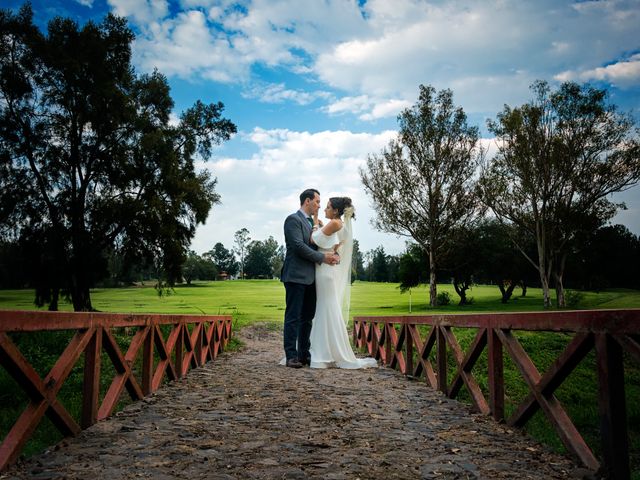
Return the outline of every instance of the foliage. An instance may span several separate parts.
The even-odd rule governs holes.
[[[638,288],[640,284],[640,237],[635,235],[622,225],[613,225],[600,228],[586,239],[580,251],[568,259],[567,266],[568,277],[566,283],[574,288],[594,290],[601,290],[611,287]]]
[[[441,291],[437,296],[437,305],[440,306],[446,306],[450,304],[451,302],[451,297],[448,291]]]
[[[353,241],[352,266],[352,281],[359,280],[366,280],[366,274],[364,264],[364,256],[360,249],[359,241],[355,238]]]
[[[399,259],[395,256],[387,255],[383,246],[379,246],[365,254],[368,260],[365,269],[365,277],[368,281],[391,282],[397,282],[398,280]]]
[[[400,283],[399,290],[403,293],[424,283],[428,277],[428,272],[426,268],[427,263],[424,249],[420,246],[413,243],[407,242],[406,251],[400,256],[399,263],[399,268],[398,275]]]
[[[211,260],[199,255],[195,251],[190,251],[187,256],[186,260],[183,267],[183,277],[188,286],[194,280],[215,280],[218,272],[215,265]]]
[[[261,241],[253,241],[248,245],[245,263],[245,274],[247,278],[273,278],[280,275],[284,259],[284,247],[279,245],[271,235],[267,240]]]
[[[235,276],[238,273],[239,265],[235,258],[232,251],[226,249],[222,243],[219,242],[215,244],[213,249],[203,254],[203,257],[212,261],[219,273],[225,272],[231,277]]]
[[[478,189],[484,202],[501,220],[513,224],[536,240],[537,255],[532,258],[521,244],[520,249],[538,271],[544,294],[544,307],[550,307],[550,284],[554,280],[559,307],[564,305],[563,278],[567,257],[575,252],[588,236],[612,217],[622,205],[612,203],[607,197],[612,193],[622,191],[635,184],[640,177],[640,145],[638,131],[631,116],[618,113],[614,105],[606,104],[606,91],[569,82],[563,83],[557,91],[552,91],[547,82],[539,81],[531,86],[535,99],[517,108],[506,106],[495,121],[488,121],[489,128],[497,137],[498,153],[484,168]]]
[[[584,293],[574,290],[566,290],[565,295],[566,307],[569,308],[574,309],[578,308],[580,304],[584,298]]]
[[[466,225],[458,226],[452,230],[451,234],[450,247],[442,259],[442,265],[450,276],[454,289],[460,298],[459,305],[462,306],[467,304],[467,297],[466,293],[472,286],[474,282],[474,275],[480,270],[483,259],[479,254],[480,246],[480,237],[476,234],[478,229],[472,224]]]
[[[454,107],[452,91],[444,90],[437,93],[433,87],[420,85],[418,102],[411,108],[405,110],[398,116],[399,126],[398,137],[379,153],[369,155],[366,166],[360,170],[361,179],[376,211],[375,225],[379,230],[411,237],[429,253],[430,299],[432,306],[436,305],[436,271],[438,267],[438,258],[449,246],[451,232],[456,226],[463,225],[474,215],[476,202],[473,192],[473,177],[482,154],[478,141],[479,135],[478,128],[468,126],[466,115],[461,107]]]
[[[477,224],[472,234],[476,240],[478,247],[476,254],[479,260],[478,269],[475,274],[478,281],[497,285],[500,291],[502,303],[506,303],[511,299],[513,292],[517,286],[523,287],[528,284],[537,284],[538,280],[532,275],[535,271],[518,249],[516,242],[524,248],[528,255],[534,256],[535,250],[535,245],[526,234],[521,233],[514,225],[505,224],[495,219],[484,219]]]
[[[90,286],[107,271],[106,254],[117,245],[127,258],[143,258],[163,273],[162,281],[171,285],[180,277],[185,251],[194,234],[196,225],[205,221],[212,206],[220,200],[215,190],[216,180],[205,171],[197,173],[193,162],[196,154],[205,159],[209,157],[213,146],[227,139],[236,131],[234,124],[221,116],[223,105],[197,103],[182,114],[177,125],[169,124],[173,103],[166,78],[158,72],[137,76],[131,65],[131,46],[134,36],[123,18],[107,15],[100,24],[89,22],[80,28],[72,19],[56,18],[50,22],[46,36],[33,25],[33,14],[28,3],[15,15],[9,10],[0,11],[0,146],[0,236],[6,241],[18,241],[30,281],[37,289],[37,304],[49,303],[55,310],[60,292],[68,293],[76,310],[91,310]]]

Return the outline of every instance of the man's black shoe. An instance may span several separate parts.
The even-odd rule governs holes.
[[[299,359],[300,363],[304,366],[310,366],[311,359],[310,358],[306,358],[304,359]]]
[[[303,366],[303,364],[297,359],[288,359],[286,363],[287,368],[288,367],[295,368],[302,368]]]

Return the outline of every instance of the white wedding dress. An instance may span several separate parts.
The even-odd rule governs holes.
[[[350,299],[351,277],[352,238],[351,229],[351,219],[346,217],[344,225],[338,232],[328,236],[320,230],[315,231],[311,237],[322,253],[332,251],[335,245],[341,243],[338,252],[341,257],[340,264],[333,266],[323,263],[316,266],[315,282],[317,295],[315,315],[313,320],[310,338],[311,368],[327,368],[334,367],[346,369],[356,369],[378,367],[375,358],[356,358],[350,344],[346,324],[348,320],[348,312]]]

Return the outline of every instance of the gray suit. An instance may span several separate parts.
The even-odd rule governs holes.
[[[300,210],[287,217],[284,224],[286,255],[281,274],[281,281],[285,284],[286,296],[286,306],[284,324],[284,347],[287,360],[297,358],[304,362],[308,362],[310,358],[309,350],[310,346],[309,338],[311,330],[312,320],[315,313],[316,296],[315,291],[315,264],[323,261],[324,255],[316,250],[315,246],[311,245],[310,238],[312,230],[311,225],[305,216]]]
[[[281,277],[281,282],[291,282],[309,285],[315,282],[315,263],[322,263],[324,255],[316,250],[316,246],[311,246],[310,241],[310,237],[312,230],[310,223],[300,210],[287,217],[284,224],[284,230],[286,249],[286,254],[282,270]]]

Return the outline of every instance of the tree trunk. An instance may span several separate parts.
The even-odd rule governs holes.
[[[70,291],[72,303],[75,311],[93,311],[90,295],[90,282],[87,267],[91,262],[85,261],[87,254],[85,248],[77,242],[74,246],[74,257],[71,261],[71,286]]]
[[[537,243],[538,255],[538,267],[543,293],[543,305],[545,310],[551,308],[550,291],[549,281],[551,266],[546,264],[550,262],[547,256],[547,253],[545,247],[545,242],[544,233],[543,234],[538,233]]]
[[[516,283],[512,281],[506,289],[504,287],[504,281],[499,281],[498,284],[502,297],[500,302],[504,304],[508,303],[508,302],[511,297],[516,286]]]
[[[459,295],[460,299],[459,306],[463,306],[467,304],[466,291],[469,288],[464,280],[462,281],[454,277],[453,284],[455,291]]]
[[[566,301],[564,291],[563,281],[563,277],[566,255],[563,255],[560,260],[556,264],[557,266],[554,272],[555,285],[557,301],[557,308],[566,308]]]
[[[75,311],[83,311],[88,312],[93,310],[90,297],[90,290],[88,285],[74,284],[71,293],[73,306]]]
[[[432,247],[429,251],[430,273],[430,307],[437,307],[437,297],[436,274],[436,267],[435,256]]]
[[[544,274],[540,275],[543,294],[543,305],[545,309],[549,309],[551,306],[550,293],[550,289],[548,280]]]
[[[563,285],[562,281],[562,277],[560,277],[556,276],[555,281],[555,285],[557,306],[558,308],[562,308],[566,307],[566,303],[565,298]]]
[[[48,310],[51,311],[58,311],[59,295],[59,291],[60,291],[59,287],[53,287],[52,290],[51,300],[49,304]]]

